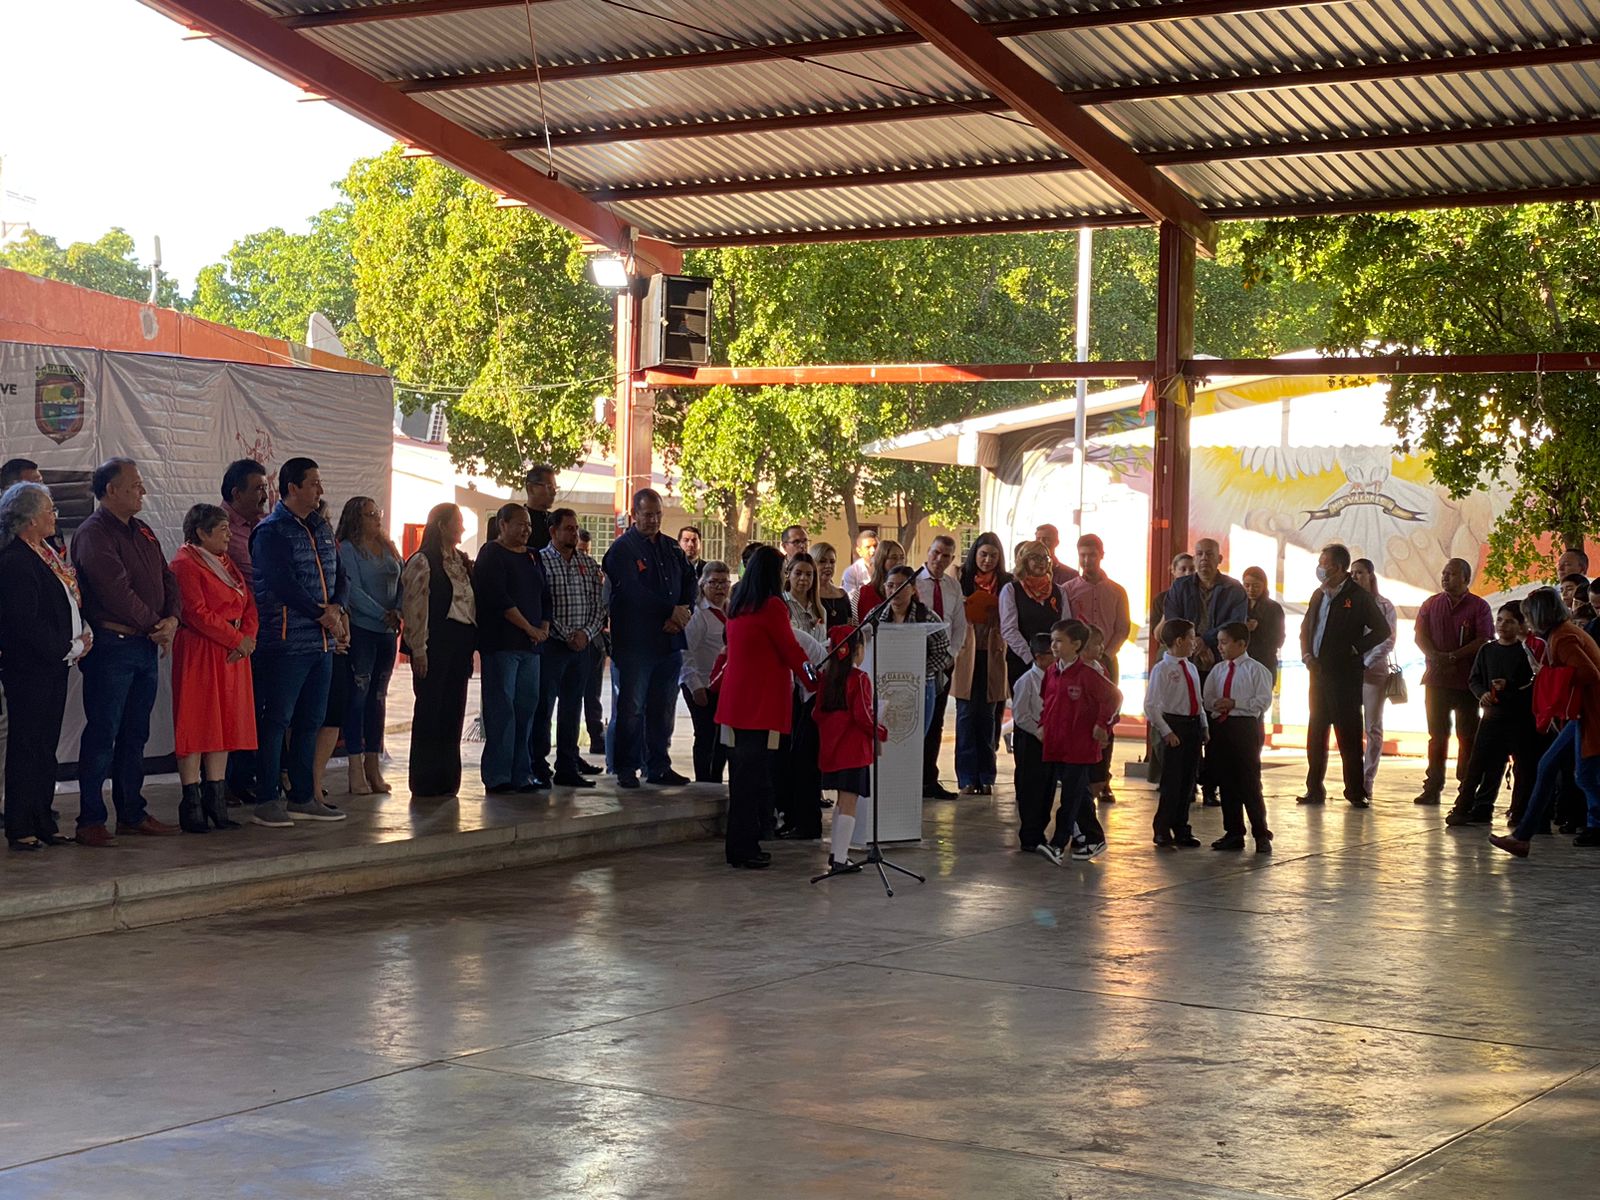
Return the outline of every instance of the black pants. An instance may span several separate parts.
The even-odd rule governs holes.
[[[51,813],[57,770],[57,752],[68,688],[68,667],[64,662],[39,670],[14,668],[8,664],[4,672],[5,705],[9,716],[5,770],[5,834],[8,842],[33,837],[44,839],[59,833]]]
[[[792,734],[787,740],[787,750],[775,758],[774,794],[777,808],[783,819],[784,827],[800,838],[816,838],[821,836],[821,773],[819,765],[820,738],[813,716],[814,699],[809,697],[802,700],[796,697],[792,713]]]
[[[1542,748],[1531,721],[1524,715],[1520,717],[1497,716],[1481,721],[1472,746],[1472,754],[1459,786],[1455,809],[1487,816],[1492,814],[1508,762],[1515,766],[1511,810],[1519,817],[1526,809],[1536,775]]]
[[[1306,790],[1308,796],[1317,797],[1324,795],[1328,750],[1328,731],[1332,727],[1341,757],[1345,800],[1354,800],[1364,796],[1362,675],[1358,659],[1353,659],[1354,668],[1331,671],[1319,664],[1310,670],[1310,705],[1307,751],[1308,772]]]
[[[734,730],[734,744],[731,751],[729,777],[729,802],[725,840],[725,857],[731,865],[753,858],[761,849],[759,839],[763,812],[769,812],[773,805],[772,780],[772,760],[777,752],[769,747],[775,735],[763,730]]]
[[[1022,850],[1031,850],[1043,843],[1055,790],[1054,770],[1042,762],[1042,744],[1039,738],[1021,729],[1013,729],[1014,778],[1019,821],[1019,839]]]
[[[1157,809],[1153,821],[1153,829],[1156,836],[1185,836],[1189,834],[1188,810],[1192,800],[1198,774],[1203,733],[1200,717],[1164,713],[1165,721],[1180,740],[1177,746],[1167,745],[1159,788]]]
[[[1089,796],[1089,776],[1094,764],[1064,763],[1047,763],[1061,796],[1050,841],[1056,849],[1065,850],[1071,844],[1074,824],[1082,837],[1090,844],[1104,842],[1104,832],[1098,820],[1094,805]]]
[[[942,675],[936,689],[931,719],[924,738],[923,771],[923,789],[927,790],[939,786],[939,761],[951,685],[950,675]]]
[[[693,753],[694,781],[721,784],[728,755],[727,749],[720,740],[720,731],[715,718],[718,699],[718,693],[707,691],[707,703],[704,707],[697,705],[690,690],[685,685],[681,689],[690,714],[693,728]]]
[[[462,779],[461,747],[469,681],[472,675],[476,628],[447,619],[429,630],[427,649],[428,672],[424,678],[413,677],[415,700],[410,746],[409,787],[413,796],[445,796],[457,794]]]
[[[608,673],[606,669],[607,656],[597,648],[591,659],[591,671],[584,690],[584,704],[585,724],[592,747],[602,745],[605,741],[606,730],[601,698],[601,690]]]
[[[1262,788],[1261,759],[1263,732],[1260,720],[1255,718],[1232,716],[1211,722],[1208,757],[1219,792],[1225,834],[1242,838],[1246,831],[1245,819],[1248,814],[1250,831],[1258,840],[1269,833]]]
[[[1464,779],[1472,756],[1473,744],[1480,725],[1479,701],[1469,689],[1430,686],[1425,687],[1425,704],[1428,733],[1428,765],[1424,790],[1436,794],[1443,791],[1452,719],[1458,743],[1458,754],[1455,774],[1458,781]]]

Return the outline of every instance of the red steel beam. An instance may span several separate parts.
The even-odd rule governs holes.
[[[1356,153],[1443,146],[1600,135],[1600,118],[1584,118],[1476,128],[1468,127],[1391,134],[1303,139],[1294,141],[1204,148],[1136,152],[1142,161],[1159,166],[1167,166]],[[599,202],[820,190],[869,186],[1059,174],[1087,170],[1083,164],[1069,158],[955,165],[931,168],[898,168],[776,178],[652,184],[585,190],[584,194]]]
[[[799,244],[891,240],[931,237],[1067,231],[1082,228],[1117,228],[1150,224],[1140,212],[1085,215],[899,226],[676,236],[669,241],[680,248]],[[1338,216],[1377,212],[1417,211],[1463,207],[1495,207],[1533,203],[1600,202],[1600,184],[1571,187],[1404,197],[1356,198],[1279,205],[1235,206],[1206,209],[1208,215],[1215,221],[1254,220],[1276,218]]]
[[[1493,355],[1435,354],[1278,359],[1192,359],[1184,365],[1184,371],[1191,379],[1218,378],[1226,376],[1319,376],[1354,377],[1411,375],[1600,372],[1600,351],[1503,354]]]
[[[608,210],[391,87],[288,28],[244,0],[144,0],[151,7],[186,27],[205,33],[247,59],[294,84],[324,97],[336,106],[411,145],[430,152],[494,190],[520,201],[588,240],[625,251],[630,239],[630,227]]]
[[[917,30],[906,30],[780,43],[742,45],[713,50],[697,50],[584,63],[561,63],[396,82],[396,86],[409,93],[444,92],[531,83],[546,83],[690,69],[867,53],[926,44],[926,39]],[[1176,0],[1158,7],[1125,8],[980,22],[994,36],[1005,38],[1199,18],[1343,4],[1351,0]],[[285,19],[299,27],[344,23],[349,13],[383,14],[396,5]],[[415,0],[419,4],[438,5],[443,0]],[[493,0],[475,0],[472,7],[484,7]],[[380,15],[362,19],[387,19]]]
[[[1204,248],[1214,245],[1215,228],[1194,200],[1149,165],[1139,161],[1130,148],[1080,106],[1067,99],[1058,88],[951,0],[883,0],[884,6],[922,34],[949,59],[986,88],[1007,101],[1038,130],[1090,169],[1150,219],[1175,223]]]
[[[1134,380],[1151,378],[1154,364],[1148,359],[1098,362],[999,364],[883,364],[682,368],[660,367],[644,371],[644,387],[776,386],[815,384],[847,385],[1021,382],[1089,379]]]

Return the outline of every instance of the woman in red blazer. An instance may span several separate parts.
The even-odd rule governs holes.
[[[810,671],[807,655],[793,633],[782,587],[782,556],[775,548],[763,546],[752,555],[730,600],[726,628],[726,663],[721,679],[716,721],[730,732],[732,740],[729,781],[729,801],[725,853],[730,866],[757,869],[770,865],[771,855],[762,851],[759,842],[762,814],[771,811],[774,802],[770,761],[792,724],[791,686],[794,673]]]
[[[259,624],[253,596],[237,566],[226,556],[229,532],[227,511],[212,504],[197,504],[184,517],[184,543],[171,564],[182,598],[182,617],[172,648],[172,685],[176,752],[182,793],[179,815],[184,832],[205,833],[209,824],[225,830],[239,826],[227,816],[224,781],[228,752],[257,748],[254,693],[251,660]]]

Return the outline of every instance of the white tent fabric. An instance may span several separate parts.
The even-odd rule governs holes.
[[[392,383],[388,377],[292,367],[273,367],[0,341],[0,458],[26,457],[38,462],[58,501],[67,537],[92,507],[87,481],[96,464],[112,456],[136,459],[149,493],[141,517],[153,526],[169,559],[180,547],[183,516],[196,503],[220,504],[220,478],[227,463],[245,456],[264,462],[274,485],[277,467],[287,458],[305,454],[318,461],[335,519],[347,497],[361,493],[387,506],[392,448]],[[146,756],[165,756],[173,750],[168,672],[165,666]],[[82,723],[78,671],[74,671],[60,750],[62,762],[75,762]]]

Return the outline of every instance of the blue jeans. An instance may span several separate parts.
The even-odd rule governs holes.
[[[343,665],[338,668],[350,672],[350,685],[343,729],[343,738],[347,754],[381,753],[383,744],[387,691],[397,657],[397,634],[390,632],[375,632],[352,625],[350,646]]]
[[[79,750],[80,807],[77,827],[104,825],[108,816],[102,792],[107,777],[111,779],[113,801],[119,824],[137,825],[148,816],[143,793],[144,751],[149,735],[150,716],[156,700],[159,677],[157,646],[147,638],[126,636],[98,630],[93,651],[81,661],[85,723]]]
[[[540,681],[540,698],[532,736],[531,755],[534,774],[550,779],[551,719],[556,721],[554,774],[571,777],[578,774],[580,758],[578,740],[587,683],[594,668],[594,650],[592,646],[576,652],[564,643],[552,639],[543,645]]]
[[[610,758],[619,777],[632,774],[641,761],[649,777],[660,776],[671,770],[670,743],[674,724],[682,657],[678,650],[659,657],[621,651],[613,656],[614,711]]]
[[[256,754],[257,779],[256,800],[259,807],[278,801],[286,732],[289,736],[287,767],[290,781],[289,802],[302,803],[322,798],[313,794],[312,778],[316,739],[324,719],[333,670],[333,654],[327,652],[298,654],[288,653],[256,654],[252,659],[257,714],[258,748]]]
[[[1561,766],[1563,758],[1575,764],[1576,783],[1584,794],[1587,803],[1589,828],[1600,827],[1600,755],[1585,757],[1581,756],[1581,720],[1570,720],[1562,729],[1540,759],[1533,790],[1522,818],[1513,833],[1514,838],[1526,841],[1545,825],[1560,787]]]
[[[486,789],[518,788],[531,783],[530,742],[540,696],[540,655],[530,651],[501,650],[482,653],[481,702],[485,741],[481,759],[481,775]]]
[[[994,744],[997,705],[991,702],[957,698],[956,704],[956,770],[958,786],[993,785],[997,778],[997,757]]]

